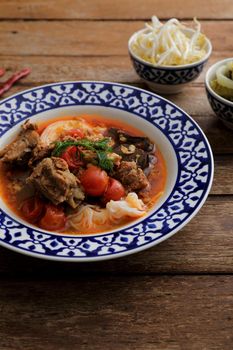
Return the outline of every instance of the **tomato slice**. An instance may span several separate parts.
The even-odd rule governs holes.
[[[102,196],[105,191],[107,187],[109,178],[106,172],[97,166],[92,165],[86,169],[82,174],[80,179],[81,183],[84,188],[86,194],[92,196]]]
[[[53,230],[60,230],[64,228],[66,223],[66,218],[64,213],[62,209],[50,203],[45,205],[45,213],[44,215],[39,222],[39,226],[43,229],[55,231]]]
[[[66,134],[67,135],[71,136],[72,137],[79,138],[83,138],[84,136],[84,134],[82,130],[78,129],[71,129],[67,131]]]
[[[44,203],[38,197],[34,196],[24,200],[21,207],[21,211],[23,215],[29,222],[34,223],[39,220],[41,216],[44,209]]]
[[[77,147],[75,146],[68,146],[66,149],[60,156],[62,158],[67,162],[69,168],[72,170],[80,167],[83,163],[81,160],[81,156],[79,151]]]
[[[121,199],[125,194],[125,190],[122,184],[118,180],[111,178],[110,177],[109,182],[107,188],[103,196],[103,201],[106,203],[110,201],[110,200],[114,200],[116,201]]]

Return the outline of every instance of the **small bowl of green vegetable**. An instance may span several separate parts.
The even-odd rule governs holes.
[[[210,67],[206,74],[205,83],[207,95],[210,104],[213,110],[216,114],[223,122],[229,128],[233,129],[233,58],[229,58],[220,61],[216,63]]]

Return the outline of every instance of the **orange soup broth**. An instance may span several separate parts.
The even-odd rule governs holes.
[[[165,161],[161,152],[156,145],[156,149],[154,154],[158,160],[148,176],[148,179],[150,183],[150,188],[140,192],[141,196],[140,197],[147,206],[147,211],[151,209],[162,195],[166,185],[167,174]],[[99,126],[108,127],[106,128],[113,127],[118,128],[127,132],[134,136],[146,136],[143,132],[130,125],[127,124],[121,121],[114,120],[110,120],[104,117],[97,115],[81,115],[79,116],[68,116],[55,118],[51,120],[37,123],[39,135],[41,134],[45,128],[56,121],[67,120],[73,120],[83,118],[94,127]],[[24,220],[25,220],[20,210],[21,204],[18,200],[16,194],[12,191],[12,187],[11,183],[12,179],[12,174],[19,176],[23,176],[23,171],[19,170],[6,170],[4,166],[0,162],[0,196],[9,208],[19,217]],[[115,230],[138,219],[127,217],[118,224],[107,224],[97,227],[80,231],[75,231],[70,228],[66,229],[59,233],[72,234],[85,234],[102,233],[111,230]]]

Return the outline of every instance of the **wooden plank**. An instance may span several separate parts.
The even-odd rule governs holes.
[[[118,0],[117,2],[105,0],[100,1],[96,0],[89,1],[75,0],[49,0],[51,1],[36,0],[29,2],[26,0],[1,0],[0,5],[0,18],[45,19],[134,19],[148,19],[154,14],[161,18],[175,17],[184,18],[193,18],[193,16],[200,18],[217,19],[229,19],[233,17],[233,4],[231,0],[224,0],[220,1],[212,0],[205,1],[199,0],[186,2],[183,0],[177,0],[173,2],[166,0],[161,1],[157,0],[127,0]]]
[[[211,116],[203,115],[202,117],[196,116],[194,116],[194,120],[197,122],[204,132],[208,139],[215,155],[217,154],[221,154],[223,153],[228,154],[233,152],[233,143],[232,130],[231,130],[224,126],[224,124],[218,119],[214,113],[213,111],[210,115]]]
[[[16,349],[21,350],[42,349],[57,350],[89,349],[98,350],[106,349],[117,350],[121,349],[128,350],[179,350],[183,349],[196,350],[202,349],[215,350],[228,350],[232,348],[233,339],[232,326],[233,299],[232,295],[233,289],[232,276],[209,276],[143,277],[111,278],[90,276],[79,278],[73,276],[72,280],[60,280],[44,281],[30,280],[14,282],[1,281],[0,298],[0,347],[4,350]]]
[[[133,82],[138,83],[140,80],[132,66],[126,50],[126,56],[104,56],[94,57],[90,56],[86,57],[54,57],[26,56],[28,57],[20,56],[0,56],[0,66],[5,68],[7,71],[6,77],[0,79],[3,80],[15,71],[19,70],[23,67],[29,66],[32,70],[32,72],[22,83],[25,81],[29,84],[40,84],[49,83],[57,81],[84,80],[94,80],[126,82]]]
[[[31,55],[36,55],[47,56],[51,55],[60,56],[84,56],[114,55],[118,56],[127,54],[127,42],[132,33],[144,27],[144,22],[108,21],[97,22],[85,21],[6,21],[1,23],[0,30],[0,55],[20,55],[24,56]],[[211,40],[214,48],[218,51],[233,51],[233,42],[231,39],[233,28],[233,21],[207,21],[202,23],[204,32]]]
[[[166,241],[148,250],[124,258],[96,263],[60,263],[35,259],[0,248],[0,278],[17,278],[17,276],[23,276],[29,278],[39,278],[43,276],[49,279],[56,277],[65,278],[68,276],[75,276],[79,274],[107,273],[121,275],[127,274],[164,273],[174,274],[181,273],[233,273],[233,253],[232,249],[233,243],[233,201],[232,197],[209,197],[208,201],[193,220],[188,224],[178,233]]]
[[[26,82],[30,84],[38,84],[49,83],[57,81],[82,80],[95,80],[114,81],[126,83],[132,83],[136,84],[140,83],[140,79],[133,68],[127,52],[126,50],[125,54],[119,57],[117,56],[102,56],[96,57],[90,56],[84,57],[62,56],[58,57],[50,56],[0,56],[0,66],[6,69],[8,76],[23,67],[28,66],[32,69],[32,73],[27,78]],[[190,86],[203,85],[206,72],[211,65],[218,61],[232,56],[232,52],[228,51],[217,51],[212,54],[202,73]],[[0,79],[4,80],[7,76]]]
[[[211,190],[211,194],[220,195],[231,194],[232,196],[233,192],[233,183],[232,179],[233,169],[233,156],[226,155],[224,156],[215,156],[215,171],[213,185]]]

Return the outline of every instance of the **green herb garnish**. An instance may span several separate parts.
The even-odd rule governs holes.
[[[69,146],[75,145],[76,146],[81,146],[87,149],[95,151],[96,150],[103,150],[109,152],[111,151],[111,149],[108,145],[109,141],[109,138],[103,138],[103,139],[96,141],[92,141],[87,139],[83,139],[75,141],[73,140],[59,141],[55,142],[55,147],[52,153],[53,156],[58,156]]]
[[[98,150],[96,151],[98,158],[98,164],[101,168],[105,170],[110,171],[113,169],[113,163],[112,159],[108,157],[108,153],[106,151]]]
[[[111,147],[109,147],[109,143],[110,139],[108,138],[103,138],[103,139],[96,141],[92,141],[87,139],[83,139],[74,141],[75,140],[58,141],[55,143],[55,147],[52,153],[53,156],[57,156],[58,157],[64,152],[67,147],[72,146],[80,146],[92,151],[96,152],[98,160],[98,166],[107,171],[109,171],[113,169],[113,163],[112,159],[108,158],[108,153],[112,151]]]

